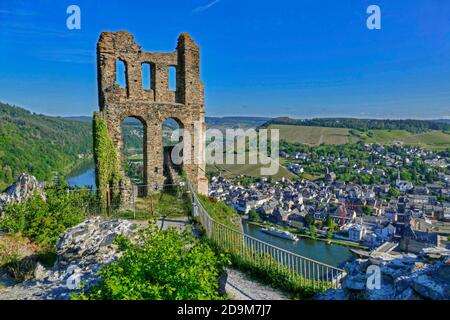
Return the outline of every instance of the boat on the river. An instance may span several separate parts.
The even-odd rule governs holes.
[[[293,241],[298,241],[299,239],[297,236],[287,231],[285,231],[279,230],[273,227],[269,227],[271,228],[261,228],[260,231],[267,234],[281,238]]]

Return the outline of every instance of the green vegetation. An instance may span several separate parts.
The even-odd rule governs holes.
[[[215,200],[214,198],[210,198],[203,195],[197,194],[198,197],[201,203],[204,208],[208,213],[215,221],[225,225],[235,230],[242,230],[241,222],[241,218],[237,212],[232,208],[228,206],[224,203],[220,201]]]
[[[139,244],[135,244],[124,238],[120,238],[117,242],[123,253],[122,257],[115,263],[105,267],[99,272],[102,281],[97,285],[86,289],[85,293],[75,296],[74,299],[87,300],[220,300],[225,298],[219,294],[219,277],[228,263],[226,256],[222,255],[216,255],[212,249],[205,243],[200,241],[187,232],[181,234],[175,230],[161,231],[154,228],[148,228],[141,236]]]
[[[21,173],[25,172],[36,176],[39,180],[51,181],[55,173],[66,175],[78,166],[92,158],[92,137],[90,124],[76,121],[64,120],[60,118],[38,115],[18,107],[0,103],[0,191],[10,185]]]
[[[292,143],[300,143],[313,146],[324,144],[344,144],[349,142],[350,133],[348,129],[342,128],[311,127],[286,125],[277,125],[269,125],[267,129],[276,129],[280,130],[280,139]]]
[[[450,131],[450,123],[439,121],[417,120],[400,120],[378,119],[366,119],[344,118],[327,118],[305,119],[293,119],[285,117],[281,117],[279,118],[275,118],[271,120],[264,125],[266,127],[273,124],[282,125],[307,126],[335,128],[344,128],[353,129],[361,131],[374,130],[404,130],[413,133],[417,133],[426,132],[431,130],[444,131]]]
[[[230,179],[239,177],[240,179],[244,176],[254,178],[259,178],[263,177],[261,170],[261,168],[268,168],[271,166],[278,166],[278,173],[270,176],[265,176],[272,180],[277,181],[281,180],[283,177],[291,179],[294,179],[296,176],[290,172],[283,166],[279,163],[273,163],[273,159],[271,164],[265,164],[259,163],[260,161],[256,164],[250,164],[249,160],[250,156],[249,152],[246,152],[246,158],[244,164],[238,164],[237,157],[235,159],[234,164],[221,164],[207,165],[207,171],[208,175],[218,175],[219,173],[224,177]],[[267,163],[269,160],[267,158]]]
[[[314,281],[292,271],[292,267],[282,264],[271,254],[260,251],[256,254],[254,246],[245,243],[244,238],[240,233],[213,224],[211,227],[211,238],[207,238],[204,229],[200,228],[203,232],[203,239],[211,244],[217,253],[224,253],[230,257],[233,266],[243,272],[273,287],[281,289],[291,294],[293,298],[302,299],[307,299],[311,298],[317,293],[330,287],[330,283],[318,280]],[[259,223],[249,222],[255,224]]]
[[[20,233],[41,245],[50,248],[54,248],[57,242],[66,229],[76,225],[82,222],[88,212],[88,205],[92,196],[89,190],[74,192],[70,192],[64,187],[46,189],[46,200],[44,200],[42,196],[37,194],[20,204],[12,204],[7,206],[4,211],[4,216],[0,221],[0,229],[9,233]]]
[[[362,211],[363,211],[364,214],[370,216],[372,215],[373,211],[372,207],[368,206],[364,206]]]
[[[369,143],[392,144],[398,142],[402,143],[405,145],[415,146],[427,149],[438,150],[442,150],[450,147],[450,134],[440,131],[431,131],[420,133],[412,133],[405,130],[369,130],[371,131],[362,132],[352,131],[355,138],[365,142],[365,143]]]
[[[338,145],[361,142],[368,143],[379,143],[385,145],[390,145],[397,143],[429,149],[436,150],[444,150],[450,148],[450,133],[442,131],[413,132],[406,130],[373,130],[360,131],[355,129],[326,127],[303,126],[274,124],[267,124],[267,129],[280,129],[280,139],[286,142],[291,143],[305,144],[310,146],[329,145]]]
[[[263,177],[261,174],[261,168],[267,166],[259,164],[216,164],[214,165],[207,165],[207,173],[210,175],[219,175],[219,173],[224,177],[228,179],[239,177],[244,175],[249,177],[258,178]],[[295,175],[290,172],[284,167],[280,164],[278,174],[271,176],[271,180],[277,181],[281,180],[283,177],[291,179],[295,178]]]
[[[386,161],[377,159],[366,150],[363,142],[341,145],[324,145],[313,147],[301,144],[288,143],[283,140],[280,145],[280,149],[290,154],[297,152],[309,156],[307,160],[284,159],[283,162],[294,162],[300,164],[305,172],[299,176],[303,178],[318,177],[323,176],[327,168],[336,174],[337,179],[344,181],[370,185],[380,183],[384,174],[389,182],[396,181],[398,173],[397,168],[391,165],[387,166]],[[401,179],[409,181],[415,184],[419,184],[424,181],[428,183],[432,183],[438,179],[438,173],[439,169],[432,168],[419,159],[412,159],[409,165],[400,167]],[[406,151],[400,151],[396,146],[385,146],[385,153],[394,152],[400,156],[407,157]],[[362,172],[356,172],[351,168],[356,165],[358,167],[364,167],[379,171],[378,173],[372,174],[366,174]],[[340,159],[340,161],[333,161],[329,163],[320,160],[323,158]],[[440,154],[444,156],[445,152],[441,150]]]
[[[150,218],[170,218],[185,217],[189,215],[191,211],[191,204],[187,194],[176,191],[169,190],[162,192],[153,194],[144,198],[136,198],[136,212],[128,211],[115,213],[113,217],[128,219],[135,218],[139,220],[147,220]]]
[[[93,122],[94,154],[96,166],[96,184],[99,191],[98,193],[100,209],[103,211],[113,203],[120,203],[120,193],[118,189],[120,186],[124,184],[124,178],[121,173],[119,158],[114,146],[108,135],[106,124],[105,120],[101,117],[99,113],[95,113]]]
[[[262,218],[261,217],[256,210],[255,211],[254,209],[250,211],[248,215],[248,219],[253,222],[262,222]]]

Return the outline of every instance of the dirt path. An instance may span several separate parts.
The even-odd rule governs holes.
[[[227,293],[232,300],[261,300],[265,301],[274,300],[290,300],[289,296],[281,291],[265,285],[258,282],[250,278],[245,274],[235,269],[227,269],[228,277],[225,288]]]

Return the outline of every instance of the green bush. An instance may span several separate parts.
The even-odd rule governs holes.
[[[83,191],[71,192],[65,187],[59,188],[50,188],[46,189],[46,197],[45,201],[39,194],[34,195],[24,202],[19,204],[12,204],[6,207],[4,211],[4,218],[0,220],[0,229],[9,233],[21,233],[42,245],[46,245],[53,248],[66,229],[83,222],[88,210],[87,205],[91,196],[89,191]]]
[[[143,232],[137,245],[124,238],[120,238],[116,241],[123,252],[122,257],[115,263],[102,268],[99,272],[101,279],[100,283],[90,288],[86,288],[85,292],[72,298],[81,300],[203,300],[224,299],[218,292],[219,287],[218,280],[220,275],[227,260],[223,255],[216,255],[209,245],[200,241],[187,232],[181,233],[174,230],[161,231],[155,228],[149,228]]]
[[[262,220],[260,216],[256,210],[251,210],[249,213],[248,217],[250,221],[257,222],[261,222]]]

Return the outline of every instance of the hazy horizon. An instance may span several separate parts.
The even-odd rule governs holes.
[[[305,119],[305,120],[317,118],[334,118],[370,120],[407,120],[440,121],[450,121],[450,118],[374,118],[351,116],[329,116],[307,117],[292,117],[284,115],[274,116],[274,117],[263,115],[226,115],[215,115],[205,114],[205,118],[259,118],[263,119],[265,118],[269,119],[278,118],[288,117],[294,119]],[[84,114],[76,115],[78,114],[60,115],[52,115],[34,111],[24,106],[19,105],[5,101],[0,101],[0,103],[8,104],[17,107],[22,108],[35,114],[40,115],[55,117],[64,118],[82,118],[84,117],[92,119],[93,115]]]

